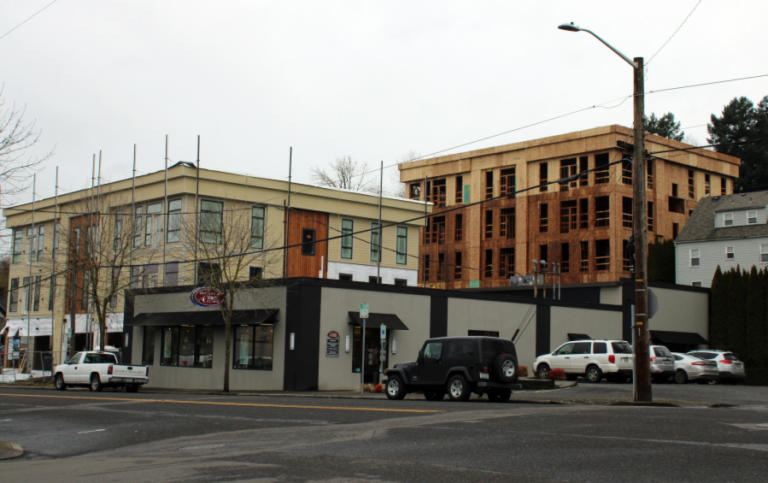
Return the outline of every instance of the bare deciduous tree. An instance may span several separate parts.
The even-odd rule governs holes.
[[[352,160],[351,156],[344,156],[338,158],[326,169],[316,167],[312,169],[313,179],[320,185],[333,188],[367,192],[378,192],[378,184],[374,182],[374,178],[366,163],[357,162]]]
[[[223,295],[223,300],[218,306],[224,323],[225,341],[225,370],[223,384],[223,392],[229,392],[232,354],[232,321],[237,293],[248,287],[249,271],[251,265],[267,269],[279,255],[277,251],[268,250],[264,234],[263,216],[254,218],[251,210],[259,207],[237,208],[218,213],[202,212],[197,223],[186,223],[185,242],[191,252],[197,247],[199,265],[196,284],[218,289]],[[197,230],[194,225],[200,225]]]
[[[9,106],[3,98],[4,91],[0,87],[0,178],[3,194],[13,194],[25,189],[30,180],[29,172],[51,154],[39,158],[30,156],[26,154],[37,142],[40,134],[35,129],[34,123],[28,123],[24,121],[24,111],[17,110],[14,105]]]

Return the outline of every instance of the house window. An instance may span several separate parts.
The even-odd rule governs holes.
[[[689,198],[695,198],[694,172],[693,170],[688,170],[688,194]]]
[[[23,250],[23,229],[14,229],[13,233],[12,252],[12,263],[20,263],[21,257]]]
[[[504,238],[511,239],[515,237],[516,223],[516,219],[515,208],[506,208],[501,210],[500,223],[500,236]]]
[[[200,262],[198,266],[197,286],[216,286],[221,284],[221,269],[219,264],[214,263]]]
[[[633,209],[633,199],[628,197],[622,197],[622,226],[624,227],[633,228],[633,219],[632,215]]]
[[[720,185],[721,191],[721,195],[726,195],[726,178],[724,177],[722,177],[720,181],[721,181]]]
[[[540,203],[539,208],[540,213],[539,214],[539,232],[548,232],[548,207],[547,203]]]
[[[239,326],[235,328],[234,346],[233,357],[233,369],[243,369],[272,370],[274,326],[270,324],[261,325]]]
[[[381,236],[380,225],[376,222],[372,222],[371,225],[370,257],[370,261],[379,262],[381,258],[380,250],[381,246]],[[313,253],[314,255],[314,248]]]
[[[463,237],[463,215],[461,214],[456,214],[455,217],[455,241],[461,241]]]
[[[463,177],[459,174],[455,179],[455,203],[463,203]]]
[[[610,240],[604,239],[606,240],[596,240],[595,245],[595,270],[610,270]]]
[[[631,271],[633,267],[633,262],[632,258],[630,254],[631,250],[630,249],[630,240],[623,240],[622,249],[622,255],[623,263],[622,270],[627,271]]]
[[[504,196],[514,198],[516,194],[516,189],[515,168],[513,167],[511,168],[503,169],[500,174],[500,196]]]
[[[211,368],[213,357],[213,328],[206,326],[177,326],[175,327],[163,327],[162,332],[162,340],[161,344],[162,350],[160,364],[166,366],[189,367]]]
[[[706,196],[710,195],[710,174],[705,174],[705,196]]]
[[[351,219],[342,218],[341,223],[341,232],[342,236],[341,241],[341,258],[346,259],[351,259],[353,256],[353,220]]]
[[[508,276],[514,275],[515,271],[515,255],[514,248],[511,247],[507,248],[501,248],[499,254],[500,252],[499,261],[499,276],[505,278]]]
[[[33,298],[33,304],[32,311],[39,311],[40,309],[41,282],[41,276],[38,275],[34,277]]]
[[[700,250],[696,248],[697,249],[690,249],[689,251],[690,261],[690,265],[691,267],[695,267],[700,266]]]
[[[579,158],[579,170],[580,174],[579,179],[579,186],[584,186],[588,185],[588,156],[583,156]]]
[[[432,199],[436,207],[444,207],[446,203],[446,183],[445,179],[435,179],[432,184],[432,190],[433,194]]]
[[[493,274],[493,250],[489,249],[485,251],[485,255],[484,274],[485,278],[491,278]]]
[[[145,326],[143,330],[142,355],[141,364],[150,366],[154,364],[154,359],[155,339],[158,328],[153,326]]]
[[[548,190],[548,162],[543,162],[539,164],[539,186],[540,192],[544,192]]]
[[[654,219],[654,204],[652,201],[648,201],[650,202],[647,202],[647,219],[648,231],[652,231],[651,232],[655,231]]]
[[[147,209],[145,218],[144,247],[157,247],[160,241],[161,222],[162,203],[152,203],[147,206]]]
[[[10,280],[9,297],[8,308],[9,312],[16,312],[18,309],[19,287],[19,278],[13,278]]]
[[[423,279],[425,282],[429,280],[430,272],[430,256],[428,255],[424,255],[423,270]]]
[[[653,189],[654,185],[653,167],[654,163],[652,159],[648,159],[646,163],[647,179],[647,184],[646,188],[649,189]]]
[[[172,199],[174,200],[169,200],[167,225],[167,243],[173,243],[181,241],[181,213],[182,203],[180,199]]]
[[[589,271],[589,241],[580,241],[580,271],[585,272]]]
[[[560,224],[560,231],[563,233],[567,233],[572,230],[576,230],[577,226],[577,200],[570,200],[568,201],[561,201],[560,206],[560,213],[561,217]]]
[[[604,196],[595,198],[595,211],[594,226],[597,227],[609,226],[610,220],[610,202],[608,196]]]
[[[735,248],[732,246],[726,246],[725,251],[726,259],[731,260],[735,259]]]
[[[302,239],[301,254],[311,256],[315,255],[315,248],[316,230],[307,228],[302,228]]]
[[[411,183],[409,186],[409,197],[410,199],[419,200],[421,196],[421,184],[419,183]]]
[[[543,244],[539,245],[539,260],[544,261],[546,261],[545,262],[549,260],[548,253],[548,245],[546,244]],[[541,270],[544,270],[543,266]]]
[[[577,186],[577,180],[576,176],[577,170],[577,159],[575,158],[560,160],[560,177],[561,181],[560,186],[560,191],[566,191],[570,189],[575,189]],[[564,179],[574,177],[565,181],[563,181]]]
[[[568,242],[562,242],[561,245],[561,255],[560,270],[565,273],[569,272],[570,268],[570,247]]]
[[[732,226],[733,224],[733,213],[731,212],[725,212],[727,213],[723,213],[723,225],[726,226]]]
[[[28,232],[29,244],[29,261],[40,261],[42,258],[44,246],[44,239],[45,227],[42,225],[38,225],[36,229],[30,228]]]
[[[264,231],[265,209],[263,206],[252,206],[251,211],[251,231],[250,248],[257,249],[263,249],[264,237]]]
[[[493,237],[493,210],[485,210],[485,222],[484,226],[485,228],[484,233],[485,239],[489,239]]]
[[[485,171],[485,199],[489,199],[493,198],[493,171]]]
[[[679,233],[679,224],[677,223],[673,223],[672,225],[673,239],[676,239]]]
[[[757,224],[758,222],[757,215],[757,211],[755,210],[748,210],[747,213],[747,224]]]
[[[166,262],[164,269],[164,285],[167,287],[171,287],[178,286],[179,262]]]
[[[201,200],[200,217],[200,240],[204,243],[217,244],[221,244],[223,213],[223,203],[219,201],[205,200]]]
[[[123,226],[122,213],[116,212],[114,214],[114,227],[113,231],[114,236],[113,241],[113,250],[116,254],[121,252],[123,245]],[[56,234],[53,236],[57,238]],[[58,241],[56,239],[55,243]]]
[[[595,184],[603,184],[609,182],[609,153],[602,153],[595,155],[595,163],[594,180]]]
[[[760,248],[760,261],[763,262],[768,262],[768,243],[761,243]]]
[[[625,155],[622,159],[622,183],[624,184],[631,185],[633,176],[632,169],[632,158]]]
[[[462,277],[462,252],[458,250],[455,254],[454,277],[456,279],[461,279]]]
[[[407,226],[397,226],[396,251],[396,263],[402,265],[407,264]]]

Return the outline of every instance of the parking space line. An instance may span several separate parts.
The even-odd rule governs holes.
[[[7,393],[0,393],[0,396],[31,398],[58,399],[104,401],[111,401],[145,403],[152,403],[190,405],[231,406],[247,407],[268,408],[308,409],[317,410],[372,412],[399,413],[428,414],[439,413],[439,410],[423,409],[356,407],[330,406],[263,403],[230,402],[212,401],[189,401],[169,399],[157,399],[141,398],[82,396],[54,395],[38,395]]]

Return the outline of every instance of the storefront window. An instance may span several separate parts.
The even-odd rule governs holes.
[[[142,365],[154,365],[154,358],[155,338],[157,327],[144,327],[143,330]]]
[[[237,369],[249,369],[272,370],[273,341],[274,329],[273,325],[263,325],[247,326],[243,325],[235,328],[233,367]]]
[[[182,326],[180,327],[166,327],[162,329],[162,344],[161,365],[185,367],[194,367],[211,368],[213,357],[213,344],[214,332],[213,327],[203,326],[198,327],[192,326]],[[145,346],[147,341],[145,338]]]
[[[194,327],[180,327],[180,333],[179,354],[178,365],[184,367],[193,366],[195,361],[195,332]]]
[[[196,333],[196,340],[195,347],[196,357],[195,366],[197,367],[212,368],[213,351],[213,344],[214,332],[212,327],[198,327]]]
[[[164,327],[162,334],[162,351],[160,365],[171,365],[173,366],[178,365],[178,351],[179,329],[178,327]]]

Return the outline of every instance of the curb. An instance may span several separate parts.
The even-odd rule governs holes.
[[[23,451],[22,447],[15,443],[6,441],[0,441],[0,460],[10,459],[18,457],[22,455]]]

